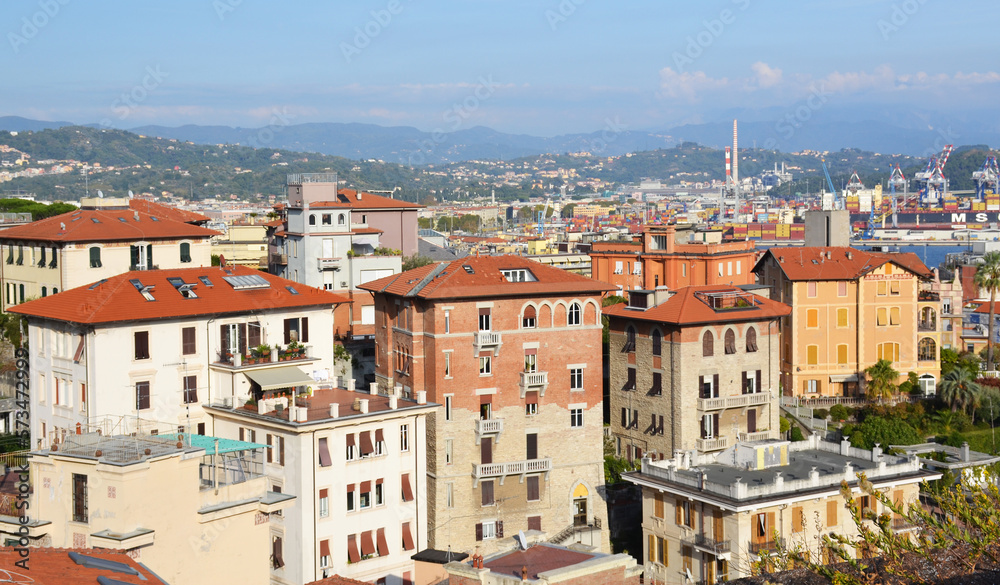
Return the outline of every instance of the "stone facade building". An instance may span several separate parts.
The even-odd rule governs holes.
[[[500,541],[522,530],[543,532],[556,541],[577,540],[607,550],[606,509],[598,490],[603,484],[601,365],[601,294],[609,289],[607,285],[515,256],[477,257],[430,265],[363,285],[375,296],[377,381],[383,393],[398,386],[404,396],[425,388],[428,400],[442,405],[428,423],[428,545],[439,550],[490,552],[498,549]]]
[[[790,314],[787,306],[735,286],[684,287],[678,290],[631,291],[629,302],[604,308],[610,327],[609,339],[611,430],[619,456],[640,460],[646,452],[671,457],[675,450],[719,451],[742,441],[778,438],[778,363],[779,319]]]

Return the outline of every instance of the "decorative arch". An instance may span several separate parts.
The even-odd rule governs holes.
[[[555,303],[553,310],[553,326],[565,326],[567,317],[567,304],[561,300]]]
[[[583,307],[579,301],[574,300],[568,305],[567,312],[567,326],[579,326],[583,324]]]
[[[520,320],[521,328],[529,329],[538,327],[538,311],[534,303],[530,302],[526,302],[522,307],[520,314]]]
[[[934,339],[927,337],[919,339],[918,346],[918,361],[934,361],[938,358],[937,345]]]
[[[317,225],[316,224],[316,214],[310,214],[308,218],[308,225],[313,226]]]
[[[714,335],[711,330],[706,329],[702,335],[703,357],[710,357],[714,356]]]
[[[570,502],[574,525],[586,525],[590,523],[590,519],[594,516],[593,511],[594,508],[591,503],[595,492],[583,480],[579,480],[572,486]]]
[[[338,215],[338,225],[345,225],[346,218],[345,214],[342,213]]]
[[[652,346],[652,356],[662,356],[662,345],[663,335],[659,328],[660,327],[653,327],[650,333],[650,335]]]
[[[724,353],[728,355],[736,353],[736,337],[735,332],[733,328],[727,328],[724,334]]]
[[[542,302],[538,308],[538,322],[539,326],[552,327],[553,325],[553,310],[552,305],[548,302]]]
[[[601,311],[597,302],[591,299],[584,303],[584,324],[589,323],[599,325],[601,325]]]

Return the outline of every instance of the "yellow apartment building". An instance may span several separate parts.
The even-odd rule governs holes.
[[[847,247],[788,247],[769,249],[754,267],[759,283],[771,288],[773,298],[791,306],[792,314],[782,320],[781,375],[784,395],[812,398],[824,396],[854,396],[864,393],[865,369],[882,359],[890,360],[903,382],[909,372],[916,372],[926,390],[931,389],[939,376],[942,327],[940,296],[920,293],[921,283],[933,279],[933,274],[915,254],[895,254],[868,252]]]

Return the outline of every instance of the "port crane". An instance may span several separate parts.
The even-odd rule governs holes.
[[[980,169],[972,173],[972,178],[976,183],[976,196],[981,201],[985,200],[987,190],[997,193],[998,180],[1000,180],[1000,170],[995,156],[988,156]]]
[[[918,192],[921,205],[922,204],[942,199],[947,189],[947,180],[944,175],[943,170],[953,150],[954,146],[950,144],[945,146],[941,153],[930,158],[927,165],[923,171],[918,172],[913,176],[916,181],[924,183],[924,185]]]
[[[843,209],[843,206],[835,188],[824,159],[821,159],[823,169],[826,180],[833,197],[833,209]]]
[[[864,239],[872,239],[874,236],[874,231],[885,219],[891,215],[893,228],[898,227],[897,213],[898,209],[897,189],[901,189],[903,194],[903,206],[906,206],[906,201],[908,189],[908,182],[902,172],[898,163],[897,163],[892,171],[888,181],[891,206],[889,210],[883,210],[877,214],[875,209],[874,200],[872,206],[871,213],[861,237]]]

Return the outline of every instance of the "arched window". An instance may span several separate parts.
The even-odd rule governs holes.
[[[725,333],[725,354],[736,354],[735,333],[732,329],[727,329]]]
[[[101,248],[94,246],[89,249],[90,261],[90,266],[93,268],[97,268],[102,267],[101,256]]]
[[[934,361],[937,357],[937,350],[935,341],[931,338],[922,338],[918,344],[918,361]]]
[[[338,225],[345,225],[345,214],[340,214],[338,217]]]
[[[577,325],[581,325],[581,319],[582,309],[579,303],[574,302],[570,305],[567,318],[567,324],[571,326]]]
[[[185,263],[189,263],[193,260],[191,258],[190,247],[190,243],[184,242],[180,244],[180,262]]]
[[[46,286],[42,286],[41,289],[41,296],[44,297],[42,298],[47,297],[47,288]]]
[[[654,329],[651,335],[652,345],[652,356],[661,356],[661,345],[662,339],[660,331],[658,329]]]
[[[630,353],[635,351],[635,346],[636,332],[633,326],[629,325],[626,329],[626,342],[624,346],[622,352],[625,353]]]
[[[316,225],[316,215],[311,213],[308,219],[308,223],[311,227]]]
[[[534,306],[528,306],[524,309],[524,313],[522,319],[522,328],[535,328],[537,322],[536,315],[536,311]]]
[[[758,351],[757,342],[757,336],[755,328],[752,327],[748,329],[746,336],[746,352],[754,352]]]
[[[706,331],[703,336],[703,357],[710,357],[714,355],[714,337],[710,331]]]

